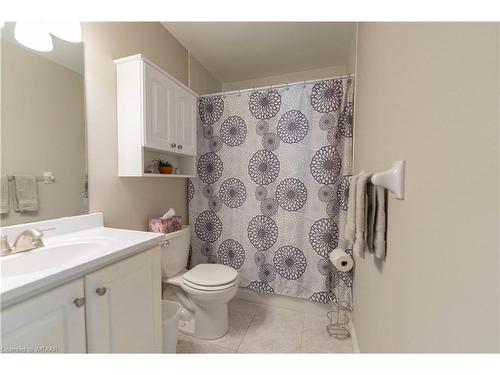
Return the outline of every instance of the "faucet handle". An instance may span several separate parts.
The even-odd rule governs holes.
[[[8,239],[6,235],[1,235],[0,246],[0,256],[3,256],[8,255],[11,253],[12,249],[8,241]]]
[[[37,246],[44,246],[43,242],[42,241],[42,237],[44,237],[45,232],[49,231],[54,230],[57,228],[55,227],[48,227],[50,228],[41,229],[37,229],[33,228],[32,230],[33,242],[36,243]]]
[[[55,227],[48,227],[50,228],[41,229],[37,229],[39,233],[40,231],[42,234],[48,231],[54,230],[57,228]]]

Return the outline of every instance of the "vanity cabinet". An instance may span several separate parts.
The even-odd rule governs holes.
[[[193,91],[146,58],[139,54],[115,60],[117,75],[117,104],[119,176],[153,176],[153,174],[145,174],[145,170],[154,159],[166,159],[179,169],[182,177],[193,177],[195,169],[197,110],[197,96]],[[179,177],[179,175],[161,175],[155,174],[155,177]]]
[[[148,353],[161,352],[162,343],[161,300],[161,287],[160,252],[159,248],[155,248],[92,273],[84,277],[85,283],[86,316],[87,324],[87,348],[89,353]]]
[[[8,308],[2,310],[1,318],[2,326],[1,343],[3,352],[7,352],[72,353],[86,353],[85,311],[84,302],[84,283],[82,278],[38,295]]]
[[[160,247],[156,247],[112,264],[80,278],[2,310],[2,328],[1,339],[3,351],[28,348],[41,352],[100,353],[157,353],[162,351],[161,290]]]

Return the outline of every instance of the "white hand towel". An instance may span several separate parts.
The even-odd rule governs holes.
[[[2,174],[1,177],[0,193],[1,197],[0,204],[0,212],[1,214],[5,214],[9,212],[9,187],[8,176]]]
[[[373,242],[375,257],[381,259],[386,259],[386,224],[387,220],[386,217],[387,213],[386,206],[386,192],[383,187],[377,186],[376,189],[376,193],[377,209],[375,223],[374,241]]]
[[[29,175],[15,175],[13,183],[14,205],[14,210],[17,212],[33,211],[37,211],[39,207],[39,203],[37,186],[36,177]]]
[[[363,173],[358,179],[357,183],[356,192],[356,232],[354,244],[353,249],[353,253],[360,258],[364,258],[364,254],[366,246],[366,217],[367,213],[366,208],[366,187],[372,174],[373,173]]]
[[[349,247],[353,246],[355,238],[356,222],[355,220],[356,216],[356,194],[357,182],[360,175],[353,175],[350,180],[349,192],[348,205],[348,210],[346,218],[345,231],[344,236],[346,241],[350,241]]]

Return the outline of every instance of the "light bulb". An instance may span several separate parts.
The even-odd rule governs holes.
[[[78,43],[82,41],[81,27],[79,22],[48,22],[48,28],[50,33],[55,36],[61,39],[69,42]]]
[[[22,22],[16,22],[15,29],[15,39],[21,44],[29,48],[39,51],[45,52],[52,51],[53,48],[52,39],[44,23],[40,21],[38,22]]]

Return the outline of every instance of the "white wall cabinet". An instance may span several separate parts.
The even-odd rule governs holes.
[[[157,353],[162,351],[161,288],[160,249],[156,247],[103,268],[76,280],[2,310],[2,328],[1,339],[3,351],[32,350],[39,352],[102,353]]]
[[[185,89],[179,86],[175,86],[175,124],[177,124],[175,131],[176,131],[176,137],[175,137],[177,149],[181,152],[190,155],[196,155],[196,138],[197,110],[196,112],[197,104],[197,98]]]
[[[145,122],[143,128],[143,137],[144,141],[143,146],[159,150],[172,151],[177,138],[175,123],[175,92],[176,88],[174,82],[158,70],[148,64],[144,64],[144,73],[145,81],[144,88]]]
[[[118,130],[119,176],[145,176],[144,170],[155,157],[169,160],[187,177],[194,177],[196,147],[197,105],[197,96],[194,92],[156,65],[139,54],[115,60],[117,68],[117,110]],[[179,177],[175,175],[160,175],[164,177]]]

